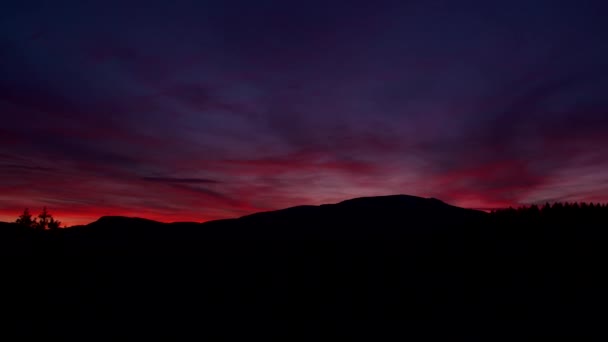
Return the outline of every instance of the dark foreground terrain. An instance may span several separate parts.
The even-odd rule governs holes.
[[[284,340],[420,340],[464,338],[469,341],[536,340],[542,337],[602,340],[606,319],[608,288],[604,279],[607,272],[608,215],[604,207],[549,208],[502,212],[491,214],[450,206],[438,200],[404,196],[354,199],[334,205],[299,207],[202,224],[188,223],[163,224],[141,219],[105,217],[89,225],[56,231],[33,231],[10,224],[0,224],[2,334],[12,341],[37,337],[88,340],[147,340],[153,338],[172,340],[251,340],[277,338]]]

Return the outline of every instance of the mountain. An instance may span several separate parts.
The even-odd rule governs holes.
[[[600,313],[608,304],[604,276],[608,221],[598,209],[584,209],[584,215],[511,212],[492,214],[455,207],[436,199],[398,195],[352,199],[334,204],[298,207],[203,223],[161,223],[140,218],[104,217],[88,225],[55,231],[35,232],[8,224],[0,227],[0,267],[3,277],[3,309],[7,314],[0,335],[13,330],[23,339],[39,337],[60,339],[101,340],[119,336],[136,340],[154,338],[220,340],[269,339],[294,340],[418,340],[462,338],[473,341],[556,338],[595,340],[605,321]]]
[[[177,238],[184,234],[190,238],[199,239],[267,239],[271,240],[292,239],[347,239],[392,238],[408,234],[429,232],[461,225],[478,223],[488,215],[484,212],[451,206],[437,199],[402,195],[367,197],[348,200],[335,204],[298,206],[275,211],[263,212],[245,216],[240,218],[212,221],[200,224],[186,222],[166,224],[139,218],[117,217],[103,217],[89,225],[72,228],[65,234],[82,236],[87,235],[93,236],[97,239],[127,239],[135,234],[142,239],[151,239],[158,237],[165,241],[172,235]]]
[[[153,249],[161,247],[165,249],[171,248],[180,252],[197,250],[200,245],[212,241],[248,241],[252,240],[267,241],[304,241],[308,240],[325,241],[384,239],[401,239],[406,236],[421,238],[434,232],[442,231],[449,236],[449,230],[458,231],[459,227],[476,227],[488,217],[486,213],[452,206],[436,199],[402,195],[357,198],[338,203],[315,206],[298,206],[275,211],[257,213],[239,218],[197,223],[191,222],[163,223],[141,218],[113,216],[103,217],[89,224],[51,232],[35,232],[23,229],[14,224],[5,223],[0,232],[8,244],[5,250],[20,251],[43,249],[60,244],[67,251],[99,250],[103,251],[107,248],[117,251],[131,252],[141,248]]]
[[[210,226],[219,227],[223,225],[244,226],[248,227],[253,226],[270,231],[266,234],[271,237],[278,235],[288,237],[294,234],[296,238],[308,237],[363,238],[399,235],[419,230],[448,228],[449,225],[457,225],[481,219],[486,216],[483,212],[454,207],[436,199],[429,199],[404,195],[357,198],[334,204],[329,204],[318,206],[300,206],[277,211],[253,214],[231,221],[210,222]]]

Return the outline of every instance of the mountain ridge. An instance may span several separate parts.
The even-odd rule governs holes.
[[[274,210],[262,211],[245,215],[238,217],[221,219],[202,222],[183,222],[179,221],[175,222],[162,222],[135,216],[117,216],[113,215],[107,216],[103,216],[93,222],[83,225],[74,226],[68,228],[79,227],[84,227],[119,220],[134,222],[143,222],[167,225],[197,224],[199,225],[216,224],[219,222],[223,222],[239,220],[247,220],[256,217],[302,211],[351,206],[368,206],[387,205],[394,206],[399,204],[404,206],[400,209],[413,209],[410,207],[433,209],[444,208],[457,209],[484,214],[488,214],[480,210],[464,208],[452,205],[433,197],[428,198],[402,194],[397,194],[393,195],[373,196],[357,197],[333,203],[326,203],[318,205],[298,205]]]
[[[453,208],[485,214],[487,214],[481,210],[465,208],[449,204],[439,199],[432,197],[423,197],[401,194],[396,194],[392,195],[372,196],[357,197],[348,199],[333,203],[325,203],[317,205],[298,205],[274,210],[262,211],[244,215],[238,217],[226,218],[201,222],[193,221],[186,221],[164,222],[137,216],[104,215],[89,223],[65,227],[70,229],[97,226],[104,224],[110,224],[119,221],[131,223],[142,223],[166,225],[196,225],[216,224],[220,222],[248,219],[252,217],[257,217],[299,211],[342,207],[353,206],[378,206],[379,204],[393,206],[397,204],[403,205],[401,209],[408,209],[424,207],[431,208]],[[4,222],[0,221],[0,225],[13,226],[15,222]]]

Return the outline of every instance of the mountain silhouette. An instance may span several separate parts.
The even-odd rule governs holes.
[[[297,206],[280,210],[256,213],[238,218],[212,221],[204,223],[184,222],[167,224],[139,218],[114,216],[106,216],[88,225],[75,227],[65,233],[69,235],[91,235],[98,239],[104,236],[110,239],[128,239],[133,233],[140,239],[147,239],[156,236],[166,240],[168,235],[190,234],[192,238],[231,239],[343,239],[360,239],[384,237],[395,237],[405,234],[428,232],[481,221],[487,214],[483,212],[452,206],[433,198],[426,198],[404,195],[366,197],[348,200],[335,204]]]
[[[289,340],[335,339],[348,340],[428,339],[461,337],[470,340],[531,340],[560,337],[594,337],[604,321],[599,313],[608,303],[603,272],[608,240],[606,216],[600,207],[509,211],[493,214],[453,206],[436,199],[399,195],[352,199],[334,204],[295,207],[205,223],[184,222],[162,223],[140,218],[108,216],[83,226],[53,231],[32,231],[13,224],[0,224],[0,243],[4,280],[4,308],[12,320],[3,323],[24,337],[76,338],[85,340],[104,339],[120,336],[135,339],[160,338],[182,339],[239,340],[253,337]]]

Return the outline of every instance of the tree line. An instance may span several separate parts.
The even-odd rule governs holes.
[[[16,223],[21,226],[38,230],[52,230],[59,229],[61,225],[60,221],[54,219],[52,215],[48,211],[45,206],[37,217],[33,217],[28,208],[24,209],[24,212],[17,218]]]
[[[508,230],[514,232],[518,232],[531,234],[535,231],[543,231],[549,234],[563,234],[563,236],[583,235],[594,236],[601,239],[608,239],[608,231],[604,228],[608,227],[608,204],[603,204],[578,202],[557,202],[557,203],[541,205],[533,205],[516,208],[511,208],[496,210],[490,214],[490,225],[496,228]]]
[[[583,216],[591,216],[608,214],[608,204],[580,202],[558,202],[551,204],[547,203],[541,206],[535,205],[523,206],[516,208],[511,207],[504,209],[499,209],[491,211],[491,214],[497,217],[505,218],[512,217],[534,217],[538,216],[545,217]]]

